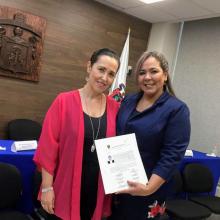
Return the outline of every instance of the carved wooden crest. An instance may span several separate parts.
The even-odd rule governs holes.
[[[43,46],[43,42],[46,25],[46,19],[20,11],[12,8],[4,7],[0,6],[0,75],[34,81],[39,81],[39,77],[41,65],[41,58]]]

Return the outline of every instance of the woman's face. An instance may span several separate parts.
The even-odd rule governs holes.
[[[167,73],[163,71],[158,60],[153,57],[148,57],[144,62],[138,74],[138,84],[140,88],[144,93],[147,97],[159,97],[163,92],[163,88],[164,84],[167,79]]]
[[[95,63],[91,66],[91,62],[89,60],[87,67],[87,71],[89,75],[89,79],[88,82],[92,88],[95,92],[101,93],[107,90],[112,84],[116,75],[117,70],[118,68],[118,64],[117,60],[109,56],[105,55],[101,55]]]

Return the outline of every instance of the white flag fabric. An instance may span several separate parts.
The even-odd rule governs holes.
[[[119,102],[124,98],[125,94],[126,81],[128,70],[129,52],[129,48],[130,32],[130,28],[128,31],[127,38],[125,42],[124,47],[121,54],[120,61],[120,67],[118,71],[115,79],[110,89],[109,94],[111,96],[117,101],[119,101]]]

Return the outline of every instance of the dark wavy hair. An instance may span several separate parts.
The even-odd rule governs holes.
[[[117,70],[119,69],[120,63],[120,59],[116,52],[108,48],[103,48],[99,49],[93,52],[93,53],[90,59],[91,65],[92,67],[94,63],[96,63],[100,56],[101,56],[105,55],[115,59],[116,60],[118,64],[118,68]]]

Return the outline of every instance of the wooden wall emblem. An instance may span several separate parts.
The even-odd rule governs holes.
[[[38,16],[32,15],[12,8],[0,6],[0,75],[5,76],[34,81],[36,82],[39,81],[39,77],[41,66],[41,57],[42,53],[44,36],[46,27],[46,20]]]

